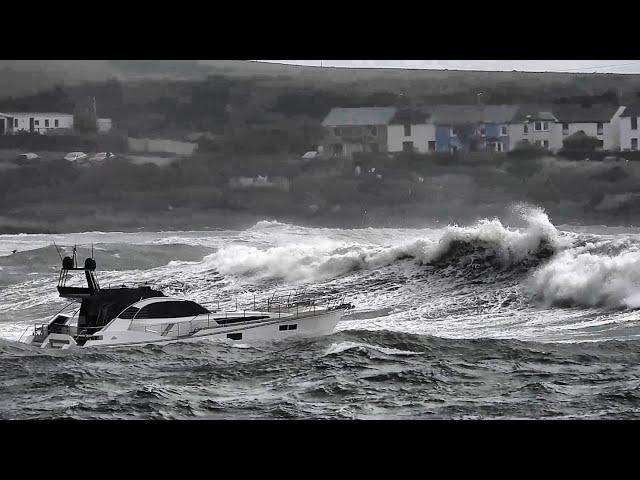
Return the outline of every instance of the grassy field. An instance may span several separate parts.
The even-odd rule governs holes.
[[[308,225],[356,228],[371,226],[384,227],[420,227],[472,222],[483,217],[502,216],[513,204],[524,202],[542,207],[559,223],[596,223],[619,224],[636,223],[640,210],[640,162],[570,161],[555,157],[515,159],[505,155],[494,155],[481,162],[466,157],[448,158],[418,156],[411,158],[371,158],[363,171],[376,164],[376,174],[363,173],[358,177],[349,163],[292,164],[287,157],[256,160],[205,156],[158,165],[153,163],[135,164],[122,159],[111,161],[104,165],[84,168],[60,160],[0,170],[0,232],[162,229],[243,228],[258,220],[269,219]],[[272,166],[266,173],[280,170],[288,179],[289,188],[236,188],[229,182],[236,175],[252,176],[255,162]]]

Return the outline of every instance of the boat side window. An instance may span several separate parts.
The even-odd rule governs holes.
[[[209,313],[205,308],[192,301],[163,301],[161,302],[154,302],[142,308],[136,317],[137,319],[144,318],[168,318],[189,317],[193,317],[197,315]]]
[[[122,312],[119,316],[119,318],[124,319],[133,319],[136,314],[137,313],[138,313],[140,309],[136,307],[132,306],[130,306]]]
[[[279,325],[279,331],[294,330],[298,329],[297,328],[297,324],[289,324],[287,325]]]

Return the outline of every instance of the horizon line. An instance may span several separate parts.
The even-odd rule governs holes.
[[[632,72],[613,72],[581,71],[525,70],[520,70],[516,69],[508,70],[487,70],[451,68],[413,67],[387,66],[375,66],[377,67],[352,65],[353,66],[327,65],[315,65],[295,63],[285,63],[281,61],[261,60],[247,60],[250,62],[282,66],[289,66],[318,69],[365,70],[400,70],[404,71],[457,72],[486,73],[512,73],[535,74],[589,75],[640,75],[640,72],[630,73]],[[595,68],[607,68],[605,67],[592,67]]]

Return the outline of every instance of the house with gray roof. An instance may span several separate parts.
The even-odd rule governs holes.
[[[367,107],[363,108],[333,108],[322,122],[325,131],[320,150],[324,156],[336,156],[350,158],[357,152],[382,152],[387,151],[387,127],[398,110],[393,107]]]
[[[555,152],[562,148],[562,143],[560,126],[551,105],[520,105],[516,114],[509,126],[509,135],[511,142],[511,149],[517,148],[521,145],[528,144],[534,145]]]
[[[587,135],[596,138],[600,141],[600,146],[605,150],[611,151],[620,149],[620,117],[626,107],[608,104],[594,104],[592,105],[559,105],[553,108],[553,112],[560,126],[560,136],[562,140],[575,133],[582,131]]]

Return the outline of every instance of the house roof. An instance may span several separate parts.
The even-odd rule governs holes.
[[[396,113],[397,109],[393,107],[366,107],[362,108],[333,108],[322,122],[322,126],[377,125],[385,125],[389,123]]]
[[[70,114],[57,112],[3,112],[2,115],[14,117],[17,116],[46,116],[71,117],[74,115]]]
[[[389,124],[410,124],[414,125],[421,124],[425,124],[431,120],[431,113],[430,113],[424,109],[414,108],[412,109],[403,109],[398,111],[391,120]]]
[[[544,105],[520,105],[514,118],[514,122],[520,122],[541,120],[546,121],[557,121],[557,118],[554,116],[552,107]]]
[[[619,107],[615,105],[607,104],[597,104],[592,106],[572,105],[559,105],[554,107],[553,112],[559,122],[566,123],[608,123],[617,111]]]
[[[635,117],[640,116],[640,102],[636,103],[634,103],[626,107],[625,108],[623,112],[620,116],[623,117]]]
[[[508,123],[512,121],[518,111],[518,106],[512,105],[440,105],[438,106],[425,107],[425,110],[431,114],[431,122],[436,124],[451,125],[467,123]]]

